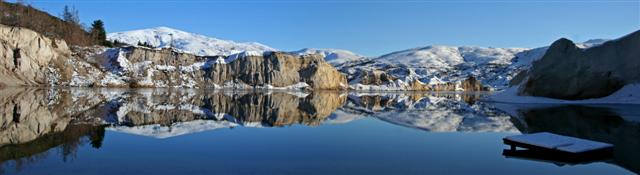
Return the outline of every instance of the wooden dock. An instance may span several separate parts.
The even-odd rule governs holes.
[[[614,146],[610,144],[601,142],[554,134],[546,132],[542,132],[540,133],[526,134],[506,137],[502,140],[505,144],[510,146],[510,149],[504,150],[503,155],[510,157],[525,159],[531,159],[541,161],[553,162],[557,164],[576,164],[593,162],[612,158]]]

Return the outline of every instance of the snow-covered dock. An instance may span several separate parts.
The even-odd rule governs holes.
[[[541,133],[526,134],[506,137],[503,139],[504,143],[511,146],[511,150],[516,150],[516,147],[531,149],[537,149],[550,150],[574,154],[579,154],[592,152],[596,151],[607,150],[613,150],[613,145],[606,143],[594,141],[572,137],[559,135],[546,132],[539,132]]]

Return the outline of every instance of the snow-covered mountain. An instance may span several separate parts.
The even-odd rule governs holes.
[[[527,50],[526,48],[502,48],[472,47],[466,46],[462,47],[446,46],[434,45],[436,46],[431,46],[416,48],[395,52],[378,57],[376,60],[387,63],[399,65],[405,65],[409,67],[427,67],[449,69],[461,64],[479,65],[486,64],[509,64],[512,58],[514,58],[517,53]]]
[[[116,40],[119,42],[135,45],[139,42],[144,43],[146,42],[155,47],[170,47],[173,43],[173,47],[181,51],[203,56],[224,55],[229,55],[246,51],[258,52],[271,51],[277,50],[271,47],[255,42],[240,43],[228,40],[224,40],[187,32],[167,27],[157,27],[155,28],[145,29],[111,33],[107,35],[107,38],[112,41]]]
[[[372,89],[377,90],[398,89],[394,87],[410,87],[410,82],[405,81],[405,77],[410,76],[412,80],[417,80],[422,84],[460,83],[470,77],[474,77],[483,84],[495,90],[500,90],[506,88],[513,77],[514,77],[522,70],[529,67],[533,61],[540,59],[545,53],[548,47],[533,48],[502,48],[467,46],[449,46],[436,45],[432,46],[420,47],[389,53],[375,58],[365,58],[346,62],[337,66],[340,71],[348,75],[350,86],[355,89]],[[382,71],[397,79],[404,80],[398,84],[398,82],[390,82],[386,85],[376,85],[373,88],[371,85],[361,84],[362,72],[370,72],[372,71]],[[598,39],[576,44],[582,48],[587,48],[595,46],[607,41],[603,39]],[[408,90],[402,88],[398,90]]]
[[[353,61],[364,58],[364,56],[357,54],[347,50],[337,49],[326,49],[310,48],[307,48],[296,51],[293,51],[289,53],[300,55],[313,54],[319,54],[323,56],[325,60],[326,61],[330,64],[335,66],[349,61]]]
[[[534,60],[540,57],[544,54],[545,49],[509,48],[499,48],[467,46],[458,47],[454,46],[442,46],[439,45],[414,48],[390,53],[376,58],[353,61],[347,62],[338,66],[338,69],[347,74],[350,82],[351,86],[357,89],[377,89],[383,90],[395,87],[411,87],[411,81],[404,81],[408,75],[413,80],[417,80],[422,84],[426,84],[459,83],[471,77],[478,79],[485,85],[497,90],[506,87],[510,79],[517,74],[522,67],[526,67],[530,61]],[[370,88],[364,84],[360,84],[358,80],[362,78],[359,73],[368,71],[381,71],[386,73],[391,76],[401,80],[406,85],[398,84],[398,82],[391,82],[388,87],[384,85],[374,88]],[[364,86],[368,87],[360,88]]]
[[[162,48],[171,46],[173,40],[173,47],[181,51],[203,56],[226,55],[231,55],[245,51],[252,52],[276,51],[276,49],[270,47],[256,42],[252,42],[240,43],[228,40],[224,40],[187,32],[167,27],[158,27],[153,28],[112,33],[108,34],[107,38],[112,41],[116,41],[132,45],[136,45],[139,43],[148,43],[152,46]],[[335,49],[326,49],[306,48],[288,53],[299,55],[314,54],[319,54],[323,56],[327,62],[333,65],[341,64],[345,62],[359,59],[365,57],[347,50]]]
[[[297,55],[316,54],[322,55],[328,63],[338,68],[343,73],[348,75],[350,85],[353,89],[386,90],[414,90],[415,84],[449,84],[457,87],[464,81],[472,77],[494,90],[500,90],[506,88],[510,81],[514,77],[522,70],[530,66],[533,61],[542,58],[548,47],[542,47],[533,49],[527,48],[504,48],[465,46],[451,46],[436,45],[432,46],[420,47],[394,52],[373,58],[368,58],[347,50],[307,48],[288,53]],[[179,50],[200,55],[232,55],[245,52],[259,53],[267,51],[275,51],[276,49],[257,43],[238,43],[186,32],[166,27],[155,28],[113,33],[108,35],[109,39],[134,45],[140,42],[146,42],[155,47],[168,47],[172,45]],[[366,83],[379,82],[375,77],[364,77],[371,75],[377,75],[381,73],[392,78],[387,82],[378,83],[373,87]],[[598,45],[607,40],[601,39],[596,39],[577,44],[578,47],[586,48]]]

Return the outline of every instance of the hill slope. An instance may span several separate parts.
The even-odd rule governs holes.
[[[153,46],[162,48],[169,47],[173,42],[173,47],[181,51],[203,56],[225,55],[229,55],[246,51],[260,52],[269,51],[275,51],[276,49],[270,47],[259,43],[254,42],[240,43],[228,40],[223,40],[202,35],[187,32],[167,27],[158,27],[154,28],[121,32],[111,33],[107,35],[107,38],[112,41],[117,40],[131,45],[135,45],[139,42],[144,43],[146,42]]]
[[[58,18],[43,11],[41,11],[32,7],[19,4],[0,1],[0,24],[1,24],[13,27],[21,27],[33,30],[47,37],[58,39],[64,39],[67,43],[71,45],[89,46],[100,42],[92,38],[89,33],[84,30],[81,25],[66,22]]]

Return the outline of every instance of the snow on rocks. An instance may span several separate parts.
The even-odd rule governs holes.
[[[482,100],[485,101],[503,103],[535,104],[640,104],[640,84],[631,84],[625,86],[619,90],[608,96],[600,98],[596,98],[583,100],[566,100],[543,97],[537,97],[531,96],[519,95],[519,91],[517,86],[511,87],[502,92],[488,97]]]
[[[525,48],[500,48],[486,47],[464,46],[460,47],[436,45],[433,46],[419,47],[390,53],[374,58],[365,58],[349,61],[336,65],[339,70],[347,75],[350,85],[354,89],[362,89],[395,90],[402,89],[400,85],[390,85],[390,87],[370,87],[363,84],[357,84],[361,81],[359,76],[362,72],[373,71],[381,71],[386,72],[390,75],[402,80],[406,76],[410,76],[407,72],[412,71],[416,73],[410,75],[424,83],[431,84],[444,84],[449,83],[458,84],[471,77],[473,77],[494,91],[499,91],[508,87],[511,80],[519,73],[524,70],[528,70],[533,61],[541,59],[549,47],[543,47],[531,49]],[[591,40],[584,43],[579,43],[578,46],[586,48],[596,46],[607,40]]]
[[[322,49],[310,48],[307,48],[296,51],[288,52],[290,53],[302,56],[305,55],[313,54],[317,54],[321,55],[324,59],[326,61],[330,64],[334,66],[350,61],[353,61],[365,58],[365,56],[360,55],[347,50],[337,49]]]

